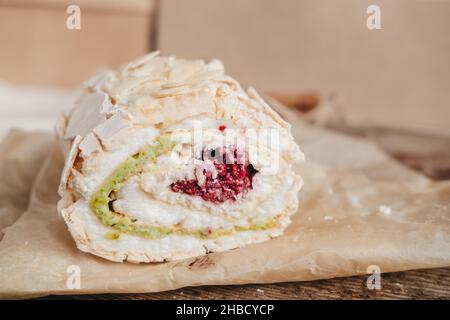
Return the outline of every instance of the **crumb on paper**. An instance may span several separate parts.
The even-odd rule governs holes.
[[[379,212],[386,215],[390,215],[392,213],[392,209],[389,207],[385,205],[380,205],[378,209]]]
[[[331,216],[327,215],[328,216],[324,216],[324,220],[328,221],[333,220],[335,219]]]

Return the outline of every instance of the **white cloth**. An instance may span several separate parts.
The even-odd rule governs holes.
[[[18,87],[13,86],[4,82],[0,81],[0,141],[4,138],[7,132],[14,127],[21,128],[28,131],[33,130],[53,130],[56,120],[61,113],[67,111],[72,105],[78,94],[77,90],[50,88]]]

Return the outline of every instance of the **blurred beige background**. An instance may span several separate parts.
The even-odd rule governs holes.
[[[258,0],[189,0],[77,1],[82,11],[81,31],[68,31],[65,26],[67,1],[49,0],[19,1],[0,0],[0,79],[14,84],[77,87],[82,80],[97,69],[108,66],[114,67],[149,50],[159,49],[164,53],[189,58],[221,58],[229,73],[246,85],[253,84],[260,91],[281,94],[317,92],[324,96],[334,95],[347,119],[355,124],[377,124],[446,130],[450,130],[450,0],[373,0],[286,0],[280,1]],[[368,30],[366,9],[372,3],[381,7],[381,30]]]
[[[123,1],[119,0],[80,0],[76,1],[56,0],[0,0],[0,79],[16,84],[39,85],[48,85],[68,87],[76,87],[87,77],[100,68],[113,67],[142,54],[150,49],[150,40],[154,9],[154,1],[132,0]],[[67,7],[75,3],[81,8],[81,30],[69,30],[66,26],[66,20],[69,15],[66,11]]]

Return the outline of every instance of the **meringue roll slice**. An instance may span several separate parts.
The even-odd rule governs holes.
[[[267,240],[282,234],[298,207],[298,193],[303,181],[292,169],[293,164],[303,161],[303,155],[291,136],[290,126],[263,101],[252,87],[244,91],[236,80],[226,75],[220,61],[185,60],[160,56],[156,51],[114,70],[108,70],[97,73],[84,84],[83,91],[70,113],[61,117],[57,125],[57,131],[66,158],[59,188],[58,210],[64,219],[79,249],[112,261],[157,262],[181,259],[227,250]]]

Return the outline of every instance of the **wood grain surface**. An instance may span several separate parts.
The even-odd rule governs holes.
[[[197,300],[208,299],[248,299],[252,300],[267,299],[450,299],[450,268],[439,268],[441,269],[416,270],[386,274],[381,274],[381,290],[369,290],[366,285],[367,276],[360,276],[304,282],[295,282],[258,285],[214,286],[189,287],[176,290],[156,293],[134,294],[83,295],[73,296],[50,296],[42,299],[99,299],[126,300],[131,299],[135,300],[178,299],[193,299]]]

